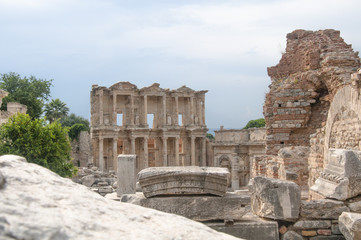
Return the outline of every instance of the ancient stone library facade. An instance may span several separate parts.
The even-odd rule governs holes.
[[[185,86],[179,88],[175,90],[163,89],[156,83],[151,86],[140,89],[128,82],[119,82],[108,88],[96,85],[92,85],[91,98],[91,135],[93,150],[93,161],[102,170],[116,170],[117,156],[121,154],[136,154],[136,172],[148,167],[165,166],[185,166],[190,165],[205,166],[209,164],[206,158],[206,151],[207,147],[206,138],[207,128],[205,122],[205,91],[195,91]]]

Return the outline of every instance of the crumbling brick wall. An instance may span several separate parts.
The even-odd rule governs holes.
[[[264,108],[264,114],[266,122],[266,154],[277,157],[279,150],[285,147],[298,146],[310,147],[308,161],[304,164],[309,164],[309,184],[312,184],[317,177],[319,170],[323,167],[324,151],[325,126],[327,121],[329,109],[335,95],[339,89],[352,84],[351,74],[355,72],[360,66],[360,59],[357,52],[353,51],[351,45],[346,44],[340,36],[340,32],[335,30],[326,30],[314,31],[296,30],[287,35],[287,47],[278,65],[268,68],[268,74],[271,78],[272,82],[269,93],[267,93]],[[354,124],[357,119],[350,111],[339,117],[341,121],[336,121],[330,144],[334,147],[344,147],[355,148],[359,142],[354,130],[347,124]],[[281,164],[288,164],[280,161],[278,168],[282,168]],[[358,83],[353,85],[357,87]]]

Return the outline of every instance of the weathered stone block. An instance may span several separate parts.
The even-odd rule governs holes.
[[[311,190],[324,196],[328,198],[332,198],[340,200],[344,200],[361,194],[361,152],[357,151],[341,149],[329,149],[328,160],[324,170],[311,188]]]
[[[250,196],[244,195],[229,193],[222,197],[214,196],[183,196],[159,197],[145,198],[143,193],[137,193],[135,194],[128,194],[122,195],[121,202],[125,202],[134,204],[149,208],[151,208],[165,212],[184,216],[193,220],[200,221],[223,220],[241,220],[243,216],[250,211]]]
[[[301,195],[299,186],[293,182],[288,181],[284,181],[262,177],[256,177],[251,180],[250,186],[251,196],[251,205],[253,213],[259,216],[273,219],[291,221],[295,221],[299,218],[299,214],[301,199]]]
[[[301,204],[301,212],[300,214],[303,218],[308,219],[338,219],[342,212],[347,211],[349,211],[349,209],[343,202],[339,201],[332,200],[326,199],[322,199],[320,200],[306,201],[302,201]]]
[[[119,155],[117,161],[118,159],[117,174],[117,195],[120,196],[123,194],[132,194],[136,192],[136,185],[135,168],[136,155]]]
[[[339,218],[339,228],[341,232],[347,240],[356,240],[361,239],[361,214],[356,213],[344,212],[343,212]]]
[[[326,229],[331,227],[331,221],[329,220],[301,220],[299,221],[298,221],[293,225],[294,229],[299,229],[303,230],[308,229]]]
[[[345,240],[344,236],[340,235],[332,235],[330,236],[320,236],[310,237],[309,240]]]
[[[228,234],[239,238],[243,238],[249,240],[279,240],[278,227],[278,223],[275,221],[266,221],[259,218],[248,219],[243,221],[237,222],[230,226],[226,225],[223,223],[219,223],[215,222],[205,223],[207,226],[220,232],[223,232]]]
[[[210,194],[220,196],[224,196],[227,190],[227,176],[229,173],[228,169],[224,168],[190,166],[183,167],[155,167],[144,169],[138,173],[139,183],[145,196],[150,197],[162,195],[192,195],[196,194],[201,195]]]
[[[287,231],[282,237],[281,239],[284,240],[303,240],[303,237],[297,233],[293,231]]]
[[[310,237],[318,235],[316,234],[318,233],[314,230],[303,230],[305,231],[301,231],[301,235],[303,236]]]

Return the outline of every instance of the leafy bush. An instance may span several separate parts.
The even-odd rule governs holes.
[[[26,114],[18,114],[11,117],[7,123],[0,126],[0,154],[15,154],[25,157],[30,162],[40,165],[49,169],[64,177],[70,177],[78,171],[70,160],[71,145],[69,141],[67,129],[62,127],[60,123],[54,122],[49,124],[48,125],[44,119],[36,119],[32,120],[30,116]]]

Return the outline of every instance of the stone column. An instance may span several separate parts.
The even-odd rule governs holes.
[[[147,113],[148,115],[147,106],[147,97],[145,94],[144,99],[144,118],[143,119],[144,125],[147,125],[148,124],[147,119]]]
[[[144,147],[143,145],[144,149],[144,168],[148,168],[149,164],[148,161],[148,136],[144,137]]]
[[[206,137],[202,138],[202,166],[206,166],[206,138],[204,138]]]
[[[194,166],[196,165],[195,148],[195,136],[191,136],[191,165]]]
[[[117,196],[119,197],[123,194],[135,194],[136,192],[136,175],[135,171],[136,163],[136,155],[120,155],[118,156],[117,177]]]
[[[202,105],[202,122],[205,127],[205,98],[203,95],[202,100],[203,104]]]
[[[112,108],[113,114],[113,126],[116,126],[117,124],[117,119],[116,104],[116,100],[117,96],[116,93],[113,92],[113,110]]]
[[[130,125],[134,125],[134,117],[135,119],[134,112],[134,96],[132,95],[130,95],[130,102],[131,106],[130,117]]]
[[[100,171],[104,171],[104,163],[103,148],[103,144],[104,138],[100,136],[99,137],[99,167]]]
[[[179,124],[179,118],[178,120],[179,114],[179,107],[178,100],[178,96],[175,96],[175,112],[176,110],[175,115],[176,115],[175,118],[175,125],[178,126]]]
[[[163,95],[163,125],[166,125],[167,124],[166,113],[166,95]]]
[[[181,138],[177,137],[175,139],[175,154],[176,166],[180,166],[181,165],[179,161],[179,139]]]
[[[237,157],[236,159],[232,161],[231,180],[231,186],[233,190],[239,190],[239,173],[238,175],[239,166],[238,162],[239,160]]]
[[[117,138],[113,138],[113,167],[115,172],[117,169],[117,160],[118,156],[117,149],[117,140],[118,140]]]
[[[130,137],[131,142],[131,146],[130,150],[131,154],[135,154],[135,137],[133,136]]]
[[[194,98],[192,97],[190,97],[190,124],[193,125],[194,123]]]
[[[103,110],[103,90],[100,90],[99,97],[99,125],[103,125],[104,121],[103,119],[104,115]]]
[[[163,166],[168,166],[167,153],[167,141],[168,137],[162,137],[163,143]]]

